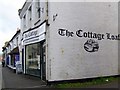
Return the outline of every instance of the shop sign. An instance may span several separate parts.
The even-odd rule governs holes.
[[[32,37],[36,37],[38,34],[38,30],[33,30],[31,31],[30,31],[24,34],[24,39],[27,39]]]
[[[112,40],[120,40],[120,34],[115,35],[110,33],[99,33],[87,31],[85,31],[81,29],[76,31],[77,32],[72,32],[66,29],[59,29],[58,32],[59,35],[62,36],[70,37],[74,37],[75,35],[80,38],[87,38],[101,40],[105,40],[103,39]]]
[[[67,37],[71,38],[69,37],[74,38],[74,36],[78,37],[79,38],[85,38],[88,40],[84,43],[84,47],[85,51],[90,52],[97,52],[98,51],[100,46],[99,45],[98,41],[101,41],[105,39],[108,40],[112,41],[116,41],[120,40],[120,34],[116,34],[106,33],[99,33],[88,31],[83,30],[81,29],[77,30],[74,32],[71,31],[67,29],[58,29],[58,34],[63,37]]]
[[[25,33],[24,33],[23,37],[23,41],[24,45],[27,44],[38,42],[43,39],[45,38],[44,32],[45,34],[45,29],[46,25],[45,27],[46,23],[45,23],[38,28],[32,30]]]

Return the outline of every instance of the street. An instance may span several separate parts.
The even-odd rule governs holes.
[[[2,87],[2,63],[0,61],[0,90]]]
[[[17,74],[12,70],[7,67],[3,67],[2,69],[3,83],[2,88],[37,88],[46,87],[46,83],[45,82],[40,80],[40,78],[27,75],[21,74]]]
[[[7,88],[11,89],[12,90],[19,88],[21,90],[28,89],[26,90],[34,88],[35,90],[41,88],[50,88],[50,86],[47,86],[47,85],[44,81],[40,80],[40,78],[27,75],[21,74],[17,74],[12,70],[7,67],[3,67],[3,69],[1,64],[0,67],[0,90],[2,86],[3,90],[7,90]],[[82,87],[85,88],[110,88],[117,89],[119,84],[119,82],[117,81],[109,83],[106,84],[96,85],[94,85],[86,87]],[[3,82],[2,80],[3,78]]]

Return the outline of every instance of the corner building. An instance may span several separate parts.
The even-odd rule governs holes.
[[[21,38],[22,36],[21,43],[21,49],[20,58],[22,59],[22,63],[24,71],[24,74],[28,74],[40,77],[43,80],[50,82],[54,81],[75,80],[86,78],[91,78],[105,76],[110,76],[119,75],[119,71],[120,69],[118,66],[118,47],[118,40],[108,40],[106,35],[109,31],[110,34],[118,35],[119,34],[118,25],[119,27],[118,18],[119,20],[118,12],[119,8],[117,7],[119,6],[118,2],[86,2],[88,1],[80,2],[49,2],[49,0],[44,1],[46,2],[41,2],[38,0],[26,0],[26,1],[23,6],[19,11],[19,15],[21,20]],[[104,38],[100,40],[96,38],[80,37],[75,33],[80,30],[88,32],[100,34],[104,36]],[[62,30],[62,35],[60,34],[59,30]]]

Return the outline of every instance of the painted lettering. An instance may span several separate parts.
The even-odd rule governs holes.
[[[108,40],[120,40],[120,34],[116,35],[114,35],[110,33],[104,33],[106,34],[93,32],[87,31],[85,31],[81,29],[79,30],[78,30],[75,32],[77,37],[84,38],[94,39],[101,40],[107,39]],[[62,36],[71,37],[75,36],[74,35],[74,32],[72,32],[66,29],[58,29],[58,34]]]
[[[63,36],[72,37],[73,37],[73,35],[74,33],[69,31],[65,29],[59,29],[58,31],[59,35]]]
[[[82,37],[82,36],[81,32],[84,30],[78,30],[76,33],[76,34],[78,37]]]
[[[38,31],[32,31],[30,32],[29,32],[25,34],[25,38],[30,38],[28,37],[36,36],[38,33]]]
[[[82,30],[78,30],[76,33],[77,36],[80,37],[90,38],[94,38],[100,40],[104,39],[104,34],[99,34],[91,32],[87,32]]]
[[[69,37],[73,37],[73,35],[74,33],[67,30],[66,31],[66,36]]]
[[[109,33],[106,33],[107,37],[107,39],[112,40],[120,40],[120,34],[116,35],[113,35]]]
[[[66,35],[64,33],[65,29],[59,29],[58,31],[59,35],[64,36]]]

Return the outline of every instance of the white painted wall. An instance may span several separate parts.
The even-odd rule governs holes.
[[[25,45],[29,43],[22,42],[26,39],[22,36],[26,35],[22,33],[28,30],[28,29],[33,28],[39,25],[44,21],[46,20],[47,10],[46,2],[40,2],[40,8],[43,8],[43,13],[41,10],[41,16],[39,19],[37,15],[39,14],[38,13],[36,10],[37,9],[37,5],[36,1],[41,1],[39,0],[28,0],[30,1],[26,3],[24,7],[23,9],[22,7],[22,12],[20,13],[21,25],[21,38],[23,38],[23,40],[21,42],[21,47],[20,45],[22,51],[22,48],[24,48],[24,55],[25,53]],[[32,18],[31,23],[30,23],[28,19],[29,19],[30,15],[29,16],[28,10],[31,5],[32,8],[31,13],[32,11],[31,16],[31,20]],[[40,26],[39,28],[34,29],[34,30],[39,32],[38,35],[41,35],[39,34],[46,32],[44,31],[44,32],[42,31],[43,29],[42,30]],[[39,41],[45,39],[45,34],[43,34],[42,37],[38,37],[39,39]],[[23,16],[26,15],[26,23],[25,21],[24,23]],[[24,56],[24,68],[25,66],[25,54]],[[25,27],[24,29],[25,22],[27,26],[26,29]],[[21,53],[20,56],[21,59],[19,60],[22,60],[22,55]],[[25,72],[25,67],[24,69],[24,74]],[[26,34],[31,32],[32,31],[26,33]],[[35,41],[36,42],[31,42],[33,43],[37,42]],[[44,29],[45,30],[47,29]]]
[[[48,53],[47,58],[48,56],[47,65],[47,80],[50,81],[68,80],[86,78],[97,77],[102,76],[117,75],[118,73],[118,40],[108,40],[107,37],[106,33],[110,33],[116,35],[118,35],[118,3],[111,2],[103,2],[105,3],[99,2],[95,3],[95,2],[85,2],[69,3],[71,2],[63,3],[55,3],[49,2],[48,7],[49,22],[50,26],[48,28],[47,40],[48,44]],[[103,40],[98,40],[94,38],[95,41],[98,42],[99,47],[98,51],[94,52],[88,52],[84,49],[84,45],[86,41],[91,38],[78,37],[76,34],[76,31],[81,29],[87,32],[93,32],[103,34],[105,35]],[[73,37],[61,36],[57,33],[59,29],[66,29],[69,31],[74,33]],[[54,21],[53,20],[54,15],[56,17]]]
[[[11,51],[17,47],[19,47],[19,45],[21,42],[20,33],[18,33],[10,42],[11,47]],[[17,38],[18,38],[18,39],[17,40]],[[10,49],[10,46],[9,47]]]
[[[39,25],[44,21],[46,20],[46,18],[47,12],[46,14],[47,10],[47,4],[46,6],[47,2],[39,2],[40,4],[39,8],[36,0],[29,0],[31,1],[27,2],[22,10],[20,15],[21,23],[21,28],[22,32],[26,31],[30,28],[33,28]],[[31,23],[29,19],[30,15],[29,11],[28,10],[30,7],[31,5]],[[40,16],[42,17],[38,18],[38,13],[37,9],[40,8]],[[25,14],[26,15],[26,19],[25,22],[23,18]],[[26,28],[24,28],[24,26],[26,23]],[[41,0],[37,0],[39,1]]]
[[[10,45],[7,47],[7,53],[10,53],[11,51],[11,43],[9,42]]]

